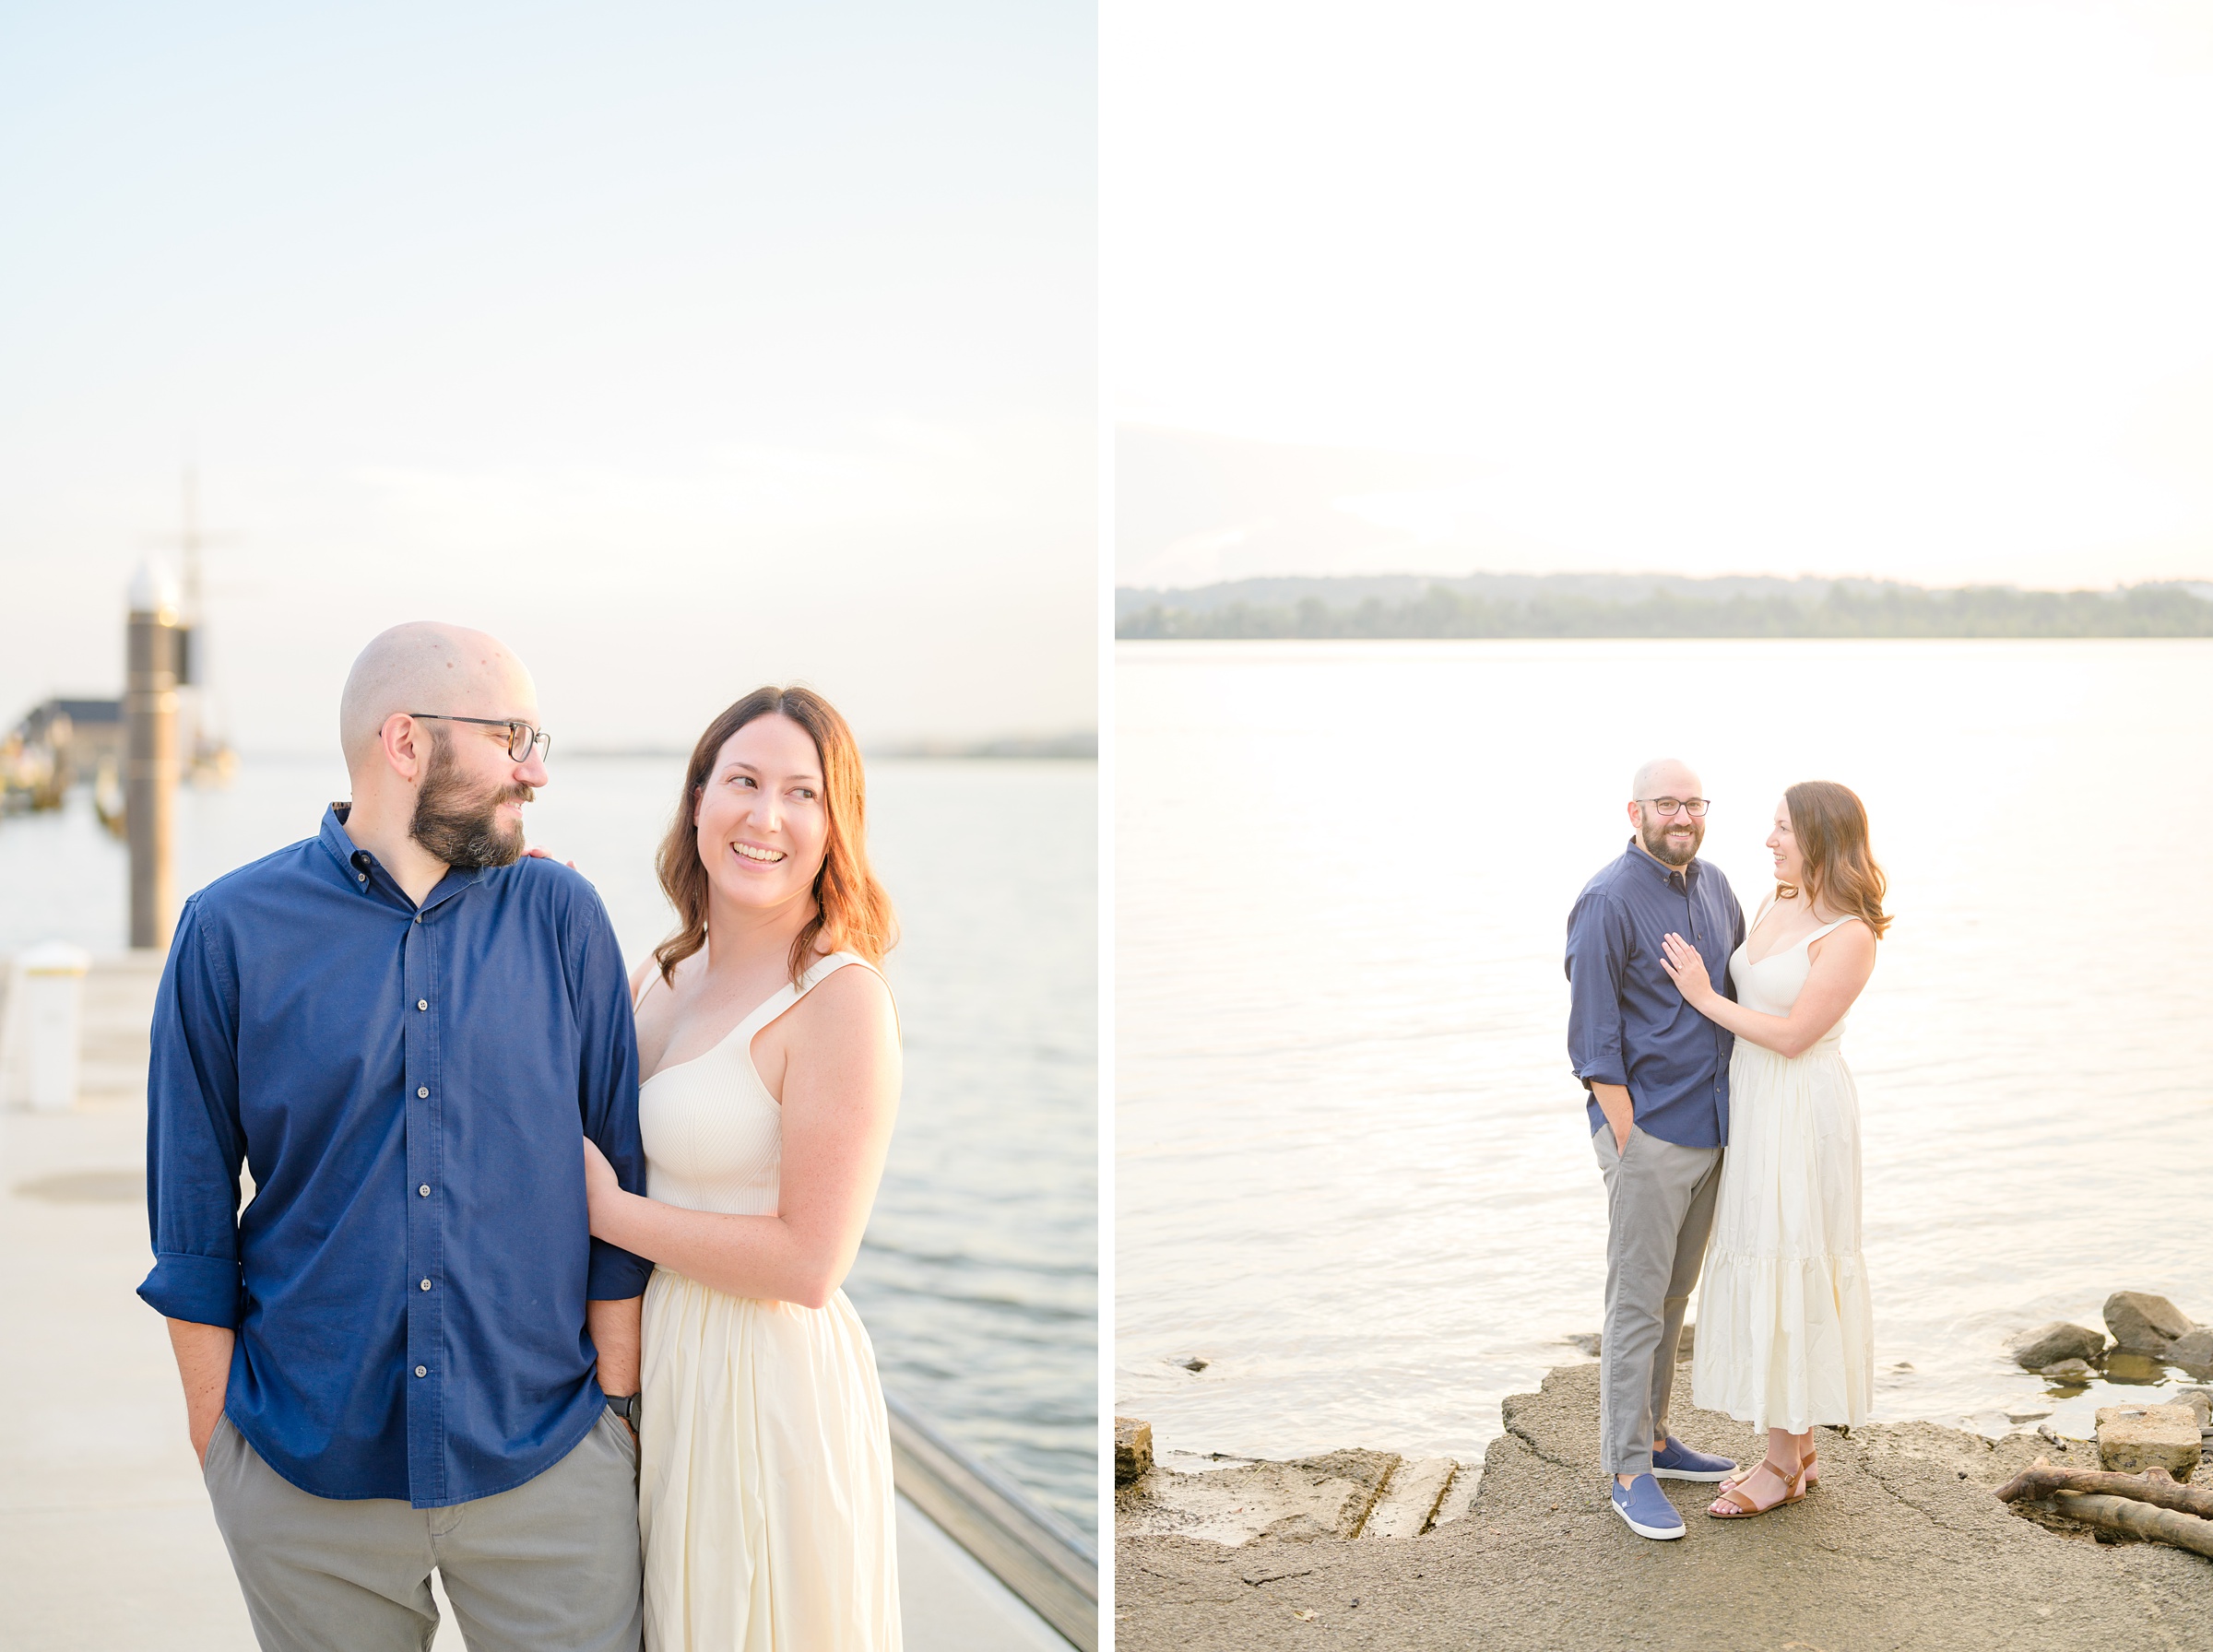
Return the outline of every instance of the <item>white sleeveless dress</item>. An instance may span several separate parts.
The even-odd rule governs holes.
[[[1698,1300],[1693,1364],[1694,1402],[1766,1429],[1802,1433],[1817,1424],[1857,1426],[1866,1421],[1873,1381],[1872,1313],[1861,1248],[1861,1160],[1856,1089],[1838,1047],[1845,1024],[1841,1019],[1816,1045],[1793,1059],[1737,1038],[1729,1072],[1729,1137]],[[1757,962],[1748,961],[1749,938],[1729,962],[1738,1003],[1762,1014],[1787,1015],[1808,978],[1810,944],[1851,920],[1844,918]]]
[[[869,1336],[842,1290],[822,1309],[729,1295],[657,1266],[643,1301],[640,1522],[644,1552],[645,1643],[648,1652],[896,1652],[902,1644],[895,1564],[893,1481],[886,1413]],[[641,1087],[639,1107],[650,1198],[684,1209],[770,1216],[778,1212],[782,1114],[751,1062],[752,1038],[835,969],[865,960],[844,952],[826,957],[760,1006],[710,1052],[658,1071]]]

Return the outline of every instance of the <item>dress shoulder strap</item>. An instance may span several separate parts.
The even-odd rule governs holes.
[[[794,998],[803,997],[823,979],[846,964],[858,964],[875,972],[859,954],[843,950],[820,958],[804,971],[793,989]]]
[[[1805,944],[1809,945],[1848,923],[1861,921],[1857,914],[1849,914],[1820,927],[1806,938]]]
[[[857,953],[841,950],[820,959],[804,972],[796,988],[787,988],[792,995],[788,1002],[794,1002],[835,971],[848,964],[858,965],[883,981],[887,995],[892,996],[895,1030],[899,1020],[896,995],[891,995],[889,982],[879,968]]]

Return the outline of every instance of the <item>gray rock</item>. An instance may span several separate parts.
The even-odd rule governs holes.
[[[1118,1416],[1115,1420],[1116,1481],[1118,1486],[1128,1484],[1140,1479],[1154,1467],[1152,1433],[1149,1422]]]
[[[2097,1375],[2095,1369],[2084,1360],[2077,1358],[2065,1360],[2039,1369],[2038,1374],[2052,1381],[2064,1383],[2089,1384]]]
[[[2195,1375],[2213,1375],[2213,1328],[2199,1327],[2184,1334],[2169,1346],[2163,1357],[2168,1363],[2185,1369]]]
[[[2119,1350],[2163,1357],[2170,1344],[2196,1328],[2195,1324],[2165,1298],[2146,1292],[2119,1292],[2108,1298],[2103,1309],[2104,1319]]]
[[[2196,1414],[2201,1434],[2213,1426],[2213,1392],[2202,1387],[2183,1387],[2175,1391],[2174,1403],[2188,1404]]]
[[[2135,1474],[2155,1467],[2163,1469],[2178,1481],[2188,1481],[2202,1457],[2195,1410],[2185,1405],[2155,1405],[2151,1406],[2101,1408],[2096,1414],[2097,1441],[2101,1467],[2109,1470]]]
[[[2096,1362],[2105,1351],[2105,1337],[2100,1332],[2066,1322],[2051,1322],[2017,1337],[2008,1345],[2008,1351],[2022,1368],[2039,1372],[2065,1361]]]

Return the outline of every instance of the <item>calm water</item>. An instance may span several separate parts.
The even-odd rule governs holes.
[[[1561,1339],[1600,1327],[1605,1212],[1583,1112],[1564,1056],[1563,921],[1579,887],[1627,842],[1621,800],[1639,759],[1672,751],[1692,761],[1714,802],[1705,849],[1752,913],[1768,886],[1763,836],[1783,785],[1805,777],[1843,780],[1867,801],[1898,919],[1843,1041],[1864,1108],[1865,1242],[1876,1316],[1876,1414],[2001,1430],[2030,1411],[2077,1435],[2113,1390],[2059,1396],[2002,1357],[2009,1333],[2056,1317],[2096,1326],[2112,1290],[2149,1289],[2213,1321],[2213,646],[2204,643],[1669,643],[1128,644],[1118,647],[1118,1412],[1152,1419],[1164,1449],[1279,1456],[1353,1445],[1474,1456],[1498,1428],[1498,1399],[1576,1355]]]
[[[871,852],[900,912],[905,938],[886,966],[902,1008],[906,1087],[885,1180],[848,1292],[871,1330],[885,1384],[1087,1531],[1096,1528],[1095,766],[1084,763],[883,761],[870,766]],[[681,777],[678,760],[568,758],[529,812],[530,832],[594,879],[633,962],[665,935],[668,917],[650,864]],[[81,796],[65,815],[0,820],[0,955],[55,936],[110,951],[125,937],[124,852],[97,829]],[[231,789],[180,795],[179,880],[185,891],[315,830],[323,805],[347,789],[337,762],[248,762]]]

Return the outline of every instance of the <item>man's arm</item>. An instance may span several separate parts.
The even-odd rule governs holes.
[[[223,1410],[236,1334],[229,1328],[172,1318],[166,1322],[183,1388],[190,1441],[196,1458],[204,1465],[209,1441]]]
[[[1627,956],[1627,920],[1604,895],[1585,895],[1569,918],[1566,966],[1571,990],[1568,1044],[1573,1068],[1586,1085],[1615,1134],[1617,1151],[1624,1147],[1634,1118],[1633,1103],[1627,1087],[1627,1068],[1622,1039],[1621,986]]]
[[[617,1398],[639,1393],[642,1296],[617,1301],[588,1301],[586,1306],[586,1328],[598,1355],[597,1379],[603,1393]]]
[[[1613,1133],[1618,1153],[1626,1148],[1627,1139],[1634,1121],[1633,1103],[1626,1086],[1592,1080],[1589,1087]]]
[[[1747,934],[1747,926],[1741,903],[1724,876],[1722,882],[1733,921],[1729,951],[1731,956],[1744,944]],[[1736,997],[1735,986],[1725,962],[1718,989],[1724,997],[1734,1000]]]
[[[238,1113],[234,992],[203,930],[196,903],[188,903],[179,923],[155,1004],[148,1072],[148,1191],[155,1265],[137,1293],[167,1319],[186,1401],[189,1434],[196,1456],[202,1457],[223,1408],[240,1314],[241,1277],[236,1241],[239,1175],[244,1143]]]
[[[619,944],[597,892],[586,891],[589,905],[573,915],[584,931],[577,955],[575,997],[581,1033],[577,1099],[582,1135],[593,1142],[614,1167],[624,1191],[645,1192],[645,1162],[638,1121],[638,1060],[630,992]],[[620,1304],[642,1296],[653,1264],[595,1237],[589,1241],[587,1295],[593,1305]],[[633,1312],[631,1347],[636,1347],[635,1316]],[[577,1163],[581,1177],[583,1156],[579,1150]],[[608,1389],[620,1395],[635,1389]]]

